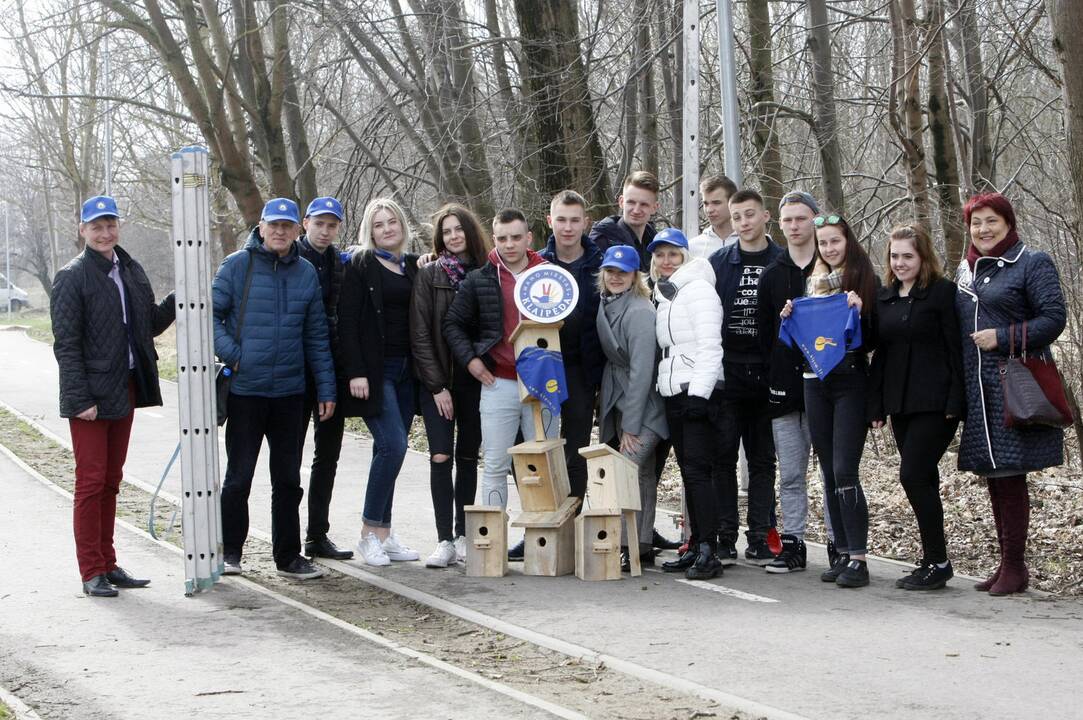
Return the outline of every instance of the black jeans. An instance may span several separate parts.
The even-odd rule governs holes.
[[[891,416],[891,426],[901,457],[900,480],[917,520],[923,551],[923,559],[928,562],[942,563],[947,561],[943,506],[941,500],[938,464],[956,432],[958,420],[949,420],[941,413],[896,414]]]
[[[688,395],[684,393],[665,399],[666,414],[672,441],[685,489],[685,497],[690,523],[691,543],[708,542],[715,546],[715,531],[719,524],[719,513],[712,475],[713,460],[721,436],[730,430],[725,426],[731,421],[719,409],[719,391],[715,391],[709,401],[707,418],[694,418],[686,416]]]
[[[329,510],[343,438],[345,418],[338,407],[333,415],[322,423],[319,418],[317,393],[314,383],[310,380],[306,386],[299,439],[299,455],[303,460],[303,451],[310,419],[314,426],[314,449],[308,489],[308,516],[306,540],[318,540],[326,537],[329,530]]]
[[[457,367],[452,389],[453,421],[440,416],[431,393],[421,388],[421,408],[428,441],[430,458],[436,455],[446,455],[449,459],[442,462],[430,461],[430,487],[438,539],[452,541],[459,536],[465,536],[465,506],[474,503],[477,485],[478,459],[481,437],[480,412],[480,383],[467,373],[460,374]],[[454,459],[455,480],[452,480],[452,455]]]
[[[571,495],[580,498],[584,497],[587,477],[586,459],[579,454],[578,450],[590,444],[596,393],[587,379],[582,364],[564,365],[569,398],[561,405],[560,434],[566,440],[565,449],[566,463]]]
[[[221,494],[223,537],[223,552],[225,557],[240,557],[249,529],[248,501],[256,465],[264,437],[270,449],[270,477],[272,492],[272,540],[274,561],[279,568],[287,566],[301,552],[299,512],[303,491],[300,482],[300,456],[298,444],[304,399],[303,394],[274,398],[259,396],[241,396],[230,393],[228,401],[228,414],[225,436],[227,463]]]
[[[864,366],[851,369],[833,371],[822,381],[816,378],[804,379],[804,395],[813,446],[821,464],[825,483],[825,499],[835,537],[835,544],[841,554],[860,555],[867,553],[868,525],[868,506],[859,478],[859,466],[867,434],[866,409],[867,376]]]
[[[744,444],[749,473],[747,519],[749,544],[765,540],[771,526],[774,503],[775,452],[770,414],[767,365],[725,362],[725,385],[719,407],[725,418],[719,440],[715,477],[715,486],[720,514],[719,538],[724,542],[735,543],[739,532],[737,467],[740,443]]]

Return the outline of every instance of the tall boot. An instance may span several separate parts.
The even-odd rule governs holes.
[[[983,592],[989,592],[1000,576],[1003,559],[1003,542],[1002,515],[999,500],[997,479],[991,478],[986,478],[995,525],[998,548],[1001,560],[998,564],[992,575],[985,580],[974,584],[974,589]]]
[[[1029,584],[1029,573],[1024,561],[1029,520],[1030,508],[1029,491],[1025,475],[997,479],[1001,509],[1002,537],[1002,559],[1000,575],[988,592],[993,596],[1002,596],[1025,591]]]

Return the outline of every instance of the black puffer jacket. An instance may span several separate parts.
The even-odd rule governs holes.
[[[456,362],[464,368],[473,358],[481,358],[491,371],[496,365],[487,354],[503,337],[503,318],[502,299],[496,266],[488,261],[484,266],[469,273],[463,281],[444,318],[443,325],[444,336]]]
[[[322,298],[327,317],[329,338],[333,354],[337,354],[337,325],[338,319],[337,310],[344,273],[344,267],[339,249],[332,244],[322,252],[312,247],[304,235],[297,240],[299,254],[316,268],[320,283]]]
[[[1003,423],[1003,399],[999,376],[999,365],[1009,354],[1009,327],[1015,323],[1015,342],[1017,353],[1021,345],[1022,322],[1027,321],[1028,355],[1049,358],[1051,345],[1065,328],[1066,308],[1058,272],[1049,254],[1029,249],[1021,240],[999,257],[990,256],[978,258],[973,273],[966,259],[961,262],[957,276],[958,291],[956,302],[962,340],[967,413],[962,433],[958,462],[959,469],[982,474],[994,473],[998,475],[1027,472],[1063,464],[1063,432],[1060,428],[1042,427],[1009,430]],[[992,352],[979,351],[970,336],[974,331],[996,328],[998,348]]]
[[[769,357],[769,410],[772,417],[780,417],[789,413],[804,410],[804,388],[802,371],[805,361],[800,351],[779,339],[780,313],[786,302],[805,295],[807,279],[814,263],[804,270],[796,266],[788,252],[784,251],[764,269],[759,281],[758,294],[759,336],[765,357]]]
[[[87,248],[55,275],[51,299],[51,315],[55,354],[59,367],[60,389],[60,416],[71,418],[96,405],[98,419],[118,419],[126,417],[132,409],[128,397],[129,374],[128,337],[119,291],[109,274],[113,262],[94,250]],[[132,374],[136,381],[135,407],[162,405],[153,338],[163,332],[174,321],[176,309],[172,292],[156,305],[152,287],[142,267],[120,246],[113,249],[118,258],[131,330],[132,348],[135,364]]]
[[[621,215],[613,215],[600,220],[592,226],[588,237],[602,252],[615,245],[628,245],[636,248],[639,253],[641,262],[640,271],[646,273],[650,271],[651,254],[645,249],[658,233],[652,223],[648,222],[644,229],[642,240],[637,240],[634,232],[623,220]]]

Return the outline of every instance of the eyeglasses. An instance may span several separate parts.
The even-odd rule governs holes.
[[[818,216],[814,219],[814,225],[818,228],[827,225],[840,225],[843,221],[841,215],[834,215],[822,216],[824,215]]]

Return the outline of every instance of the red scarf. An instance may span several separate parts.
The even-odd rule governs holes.
[[[1008,250],[1016,244],[1020,240],[1016,231],[1013,227],[1002,241],[1001,241],[988,253],[984,256],[1001,257]],[[976,260],[984,255],[976,248],[972,240],[967,252],[967,261],[972,272],[974,271]]]

